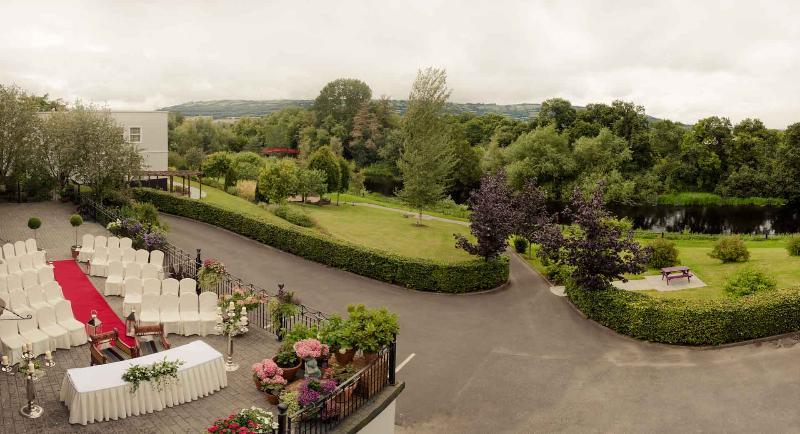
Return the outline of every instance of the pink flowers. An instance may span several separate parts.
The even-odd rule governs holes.
[[[260,390],[277,395],[287,383],[286,379],[283,376],[283,371],[272,359],[265,359],[260,362],[253,364],[251,369],[255,377],[258,381]]]
[[[305,339],[296,342],[293,347],[298,357],[303,359],[312,358],[318,358],[322,356],[328,355],[329,351],[328,345],[322,344],[316,339]]]
[[[211,272],[218,274],[225,274],[225,267],[223,263],[216,259],[211,258],[204,261],[202,266]]]

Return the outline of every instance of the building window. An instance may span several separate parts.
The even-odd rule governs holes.
[[[130,127],[129,130],[129,141],[132,143],[140,143],[141,141],[141,127]]]

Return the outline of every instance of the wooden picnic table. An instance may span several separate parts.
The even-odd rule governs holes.
[[[667,280],[667,285],[669,285],[670,280],[676,279],[685,278],[690,282],[691,277],[693,277],[690,271],[689,267],[683,266],[675,266],[673,267],[666,267],[661,269],[662,280],[665,279]]]

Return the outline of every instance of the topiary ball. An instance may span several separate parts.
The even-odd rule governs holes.
[[[33,230],[38,230],[41,226],[41,220],[37,217],[30,217],[28,221],[28,227]]]
[[[82,218],[79,214],[74,214],[70,216],[69,220],[70,224],[74,227],[76,227],[80,226],[83,222]]]

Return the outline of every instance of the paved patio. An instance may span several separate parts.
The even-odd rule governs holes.
[[[126,419],[90,424],[86,426],[68,424],[68,410],[59,400],[60,385],[67,368],[89,366],[88,345],[54,352],[56,366],[46,371],[46,376],[36,383],[37,401],[45,410],[45,416],[30,421],[19,414],[19,410],[25,403],[25,381],[21,375],[0,375],[0,433],[72,433],[202,433],[214,418],[224,416],[238,409],[255,405],[270,409],[277,415],[277,409],[269,405],[263,394],[255,389],[249,368],[254,363],[277,352],[278,345],[273,335],[265,331],[252,328],[246,336],[234,338],[234,358],[241,365],[239,370],[228,374],[228,387],[210,396],[148,415],[130,417]],[[12,241],[32,237],[32,232],[25,226],[29,216],[36,216],[42,219],[42,226],[37,235],[40,247],[48,250],[48,260],[66,259],[70,257],[70,247],[74,242],[74,231],[67,220],[73,210],[71,206],[55,206],[51,203],[0,204],[0,238]],[[200,338],[224,354],[226,341],[222,336],[192,337],[169,335],[168,339],[174,347]],[[87,222],[79,228],[79,233],[108,234],[102,226],[92,222]],[[106,297],[109,304],[119,315],[122,305],[122,297]],[[104,278],[91,277],[96,288],[103,288]]]
[[[666,279],[662,279],[659,274],[654,276],[645,276],[641,279],[633,279],[626,282],[618,281],[612,282],[612,285],[620,289],[632,291],[643,290],[654,290],[662,292],[675,291],[686,289],[703,287],[707,286],[702,280],[695,276],[692,277],[690,282],[686,279],[674,279],[668,282]]]

